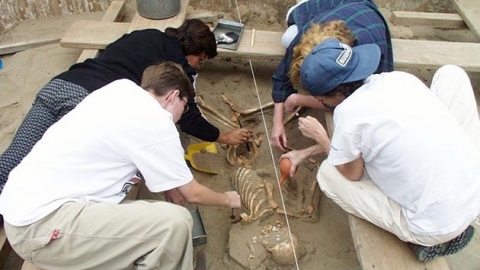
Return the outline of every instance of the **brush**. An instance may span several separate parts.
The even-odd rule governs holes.
[[[248,152],[250,153],[250,148],[248,142],[248,140],[245,144]],[[238,119],[238,123],[240,128],[243,129],[240,119]]]

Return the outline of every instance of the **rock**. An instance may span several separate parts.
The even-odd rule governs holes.
[[[232,82],[236,82],[237,83],[241,81],[241,76],[239,75],[232,77]]]
[[[247,22],[250,14],[250,12],[249,8],[245,5],[239,5],[238,7],[238,11],[236,8],[231,11],[231,14],[232,16],[235,20],[240,22],[245,23]],[[240,19],[238,18],[238,14],[240,14]]]

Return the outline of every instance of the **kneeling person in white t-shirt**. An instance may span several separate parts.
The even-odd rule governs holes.
[[[193,177],[183,157],[184,151],[181,145],[175,123],[188,108],[186,102],[193,93],[192,85],[180,66],[171,62],[166,62],[148,67],[144,72],[141,87],[126,79],[115,81],[88,96],[73,110],[50,128],[32,150],[12,172],[0,198],[0,212],[4,217],[7,237],[14,250],[23,258],[44,269],[125,269],[130,267],[177,269],[192,269],[192,217],[186,208],[170,203],[157,201],[136,201],[120,204],[132,184],[130,180],[139,169],[145,179],[145,184],[152,193],[176,189],[179,196],[192,203],[240,208],[240,198],[237,192],[217,193],[198,183]]]
[[[366,220],[394,234],[410,245],[420,261],[427,261],[439,256],[456,253],[468,244],[474,233],[474,229],[470,224],[480,212],[480,124],[476,104],[468,77],[460,67],[450,65],[442,67],[435,75],[430,90],[421,80],[410,74],[398,71],[373,74],[380,58],[380,49],[375,45],[363,45],[352,48],[336,39],[330,39],[316,46],[301,65],[301,85],[315,98],[333,111],[334,129],[331,141],[324,128],[316,119],[309,117],[299,119],[299,128],[304,136],[314,139],[318,144],[306,149],[290,152],[281,156],[292,160],[291,175],[303,159],[313,154],[328,153],[328,158],[321,166],[317,175],[320,188],[346,211]]]

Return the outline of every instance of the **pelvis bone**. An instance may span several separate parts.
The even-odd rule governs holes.
[[[255,138],[251,137],[249,141],[243,144],[237,145],[229,145],[227,151],[227,162],[231,165],[238,166],[242,166],[251,169],[253,166],[254,161],[259,152],[259,148],[263,139],[263,134],[258,134]],[[246,144],[248,144],[248,149],[246,145]]]

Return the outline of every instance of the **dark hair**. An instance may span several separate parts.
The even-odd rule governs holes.
[[[161,96],[166,94],[170,90],[174,89],[180,91],[179,96],[182,98],[186,96],[189,99],[194,97],[194,91],[193,86],[190,81],[188,77],[180,65],[170,61],[166,61],[159,64],[150,66],[145,69],[142,76],[141,87],[146,90],[152,90],[156,96]]]
[[[172,28],[170,27],[165,30],[166,35],[173,38],[177,39],[181,44],[183,51],[185,55],[193,55],[197,56],[204,52],[205,52],[208,58],[213,58],[218,55],[217,48],[215,36],[208,26],[200,20],[196,19],[189,19],[184,22],[179,28]]]
[[[342,94],[346,98],[348,97],[359,88],[363,85],[363,80],[359,80],[359,81],[350,82],[348,83],[342,84],[338,86],[331,91],[325,94],[324,96],[327,97],[332,97],[336,95],[338,93]]]

